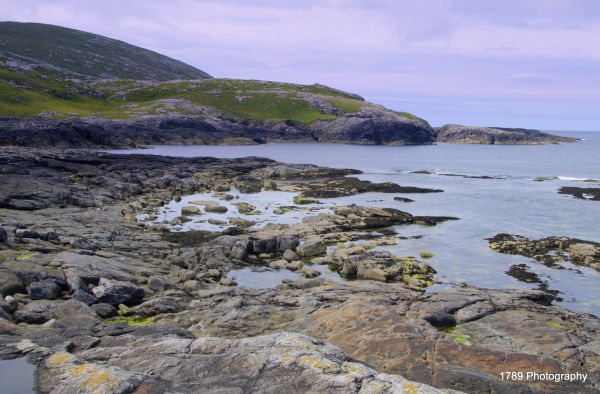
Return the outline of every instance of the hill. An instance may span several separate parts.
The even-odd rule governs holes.
[[[511,145],[521,144],[525,145],[552,144],[578,141],[574,138],[553,135],[536,130],[517,128],[485,127],[468,126],[449,124],[435,129],[436,141],[440,142],[470,144],[488,144]]]
[[[371,144],[432,144],[433,131],[426,121],[405,112],[397,112],[366,101],[360,96],[318,84],[308,85],[249,80],[215,79],[197,69],[161,55],[118,41],[87,33],[55,26],[25,23],[0,22],[0,145],[83,147],[128,147],[147,144],[186,144],[260,143],[275,141],[333,142]]]
[[[14,67],[40,71],[42,73],[57,73],[74,78],[96,78],[149,80],[198,79],[211,78],[208,74],[184,63],[152,51],[131,45],[124,42],[81,31],[58,26],[35,23],[0,22],[0,52],[4,62],[10,62]]]

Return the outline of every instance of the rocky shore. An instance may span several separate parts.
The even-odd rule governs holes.
[[[247,392],[434,393],[451,391],[528,393],[597,392],[600,388],[600,318],[552,306],[553,295],[540,291],[492,290],[463,285],[436,292],[423,291],[436,281],[436,271],[418,256],[396,256],[378,247],[396,241],[394,226],[437,225],[456,218],[411,215],[395,209],[341,204],[292,224],[270,223],[263,227],[248,225],[253,210],[242,196],[264,190],[298,193],[293,203],[299,207],[317,200],[372,191],[395,193],[442,192],[388,183],[371,183],[348,176],[358,172],[307,165],[288,165],[265,159],[174,158],[145,155],[114,155],[87,151],[8,148],[0,149],[0,359],[26,356],[36,367],[36,388],[41,392]],[[170,223],[161,224],[139,218],[152,215],[170,202],[195,193],[211,193],[220,201],[231,200],[231,189],[242,191],[236,203],[240,220],[221,231],[172,231]],[[268,288],[239,287],[229,271],[242,267],[295,271],[299,277]],[[586,382],[513,381],[501,379],[501,371],[533,371],[544,373],[587,373]],[[182,217],[220,213],[223,203],[200,201],[180,213]],[[316,268],[324,264],[341,279],[327,279]]]

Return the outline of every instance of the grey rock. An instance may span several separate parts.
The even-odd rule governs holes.
[[[292,250],[290,249],[286,249],[283,254],[283,258],[288,261],[300,260],[297,254]]]
[[[44,299],[51,300],[56,299],[60,295],[61,289],[54,280],[50,279],[45,279],[45,280],[32,283],[28,289],[28,294],[30,299],[35,300],[40,300]]]
[[[14,313],[14,317],[17,322],[23,322],[31,324],[41,324],[54,318],[54,311],[61,301],[42,300],[35,300],[37,301],[32,301],[20,308]]]
[[[326,253],[327,247],[323,242],[320,237],[311,237],[306,240],[296,248],[297,254],[301,257],[305,257],[318,256]]]
[[[92,292],[96,297],[96,303],[107,303],[114,306],[121,304],[129,306],[133,306],[142,302],[145,294],[143,288],[130,283],[123,282],[101,278],[98,286],[93,289]]]
[[[105,303],[99,303],[91,306],[91,310],[95,312],[99,317],[104,318],[109,318],[115,316],[117,313],[117,309],[113,306],[109,304]]]
[[[16,293],[25,293],[25,288],[22,280],[18,276],[11,272],[5,269],[0,268],[0,293],[4,296],[8,295],[12,295]]]
[[[161,292],[172,289],[177,289],[178,287],[177,283],[166,277],[162,276],[153,276],[148,279],[148,287],[152,290],[157,292]]]

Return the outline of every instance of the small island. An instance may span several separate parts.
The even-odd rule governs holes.
[[[435,129],[436,139],[439,142],[463,144],[485,144],[508,145],[530,145],[553,144],[579,141],[575,138],[554,135],[535,130],[519,128],[487,127],[469,126],[448,124]]]

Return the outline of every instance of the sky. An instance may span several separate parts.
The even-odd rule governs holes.
[[[600,130],[600,0],[514,0],[492,1],[462,0],[210,0],[202,1],[180,0],[0,0],[0,20],[39,22],[70,27],[118,39],[165,54],[197,67],[216,77],[270,80],[308,84],[319,83],[360,94],[367,99],[396,110],[411,112],[426,119],[435,126],[451,123],[485,126],[523,127],[547,130]]]

